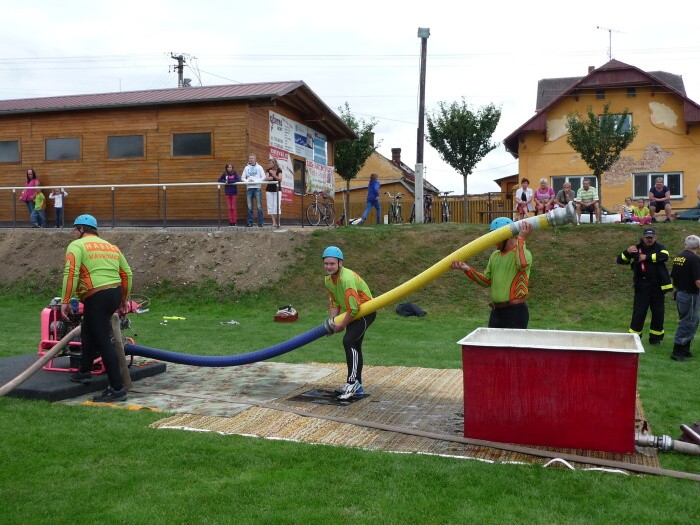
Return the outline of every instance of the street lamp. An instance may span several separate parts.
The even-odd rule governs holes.
[[[427,46],[427,40],[430,35],[430,28],[418,28],[417,36],[421,39],[420,83],[419,94],[419,114],[417,138],[417,151],[415,175],[415,219],[416,223],[423,223],[424,219],[423,194],[423,173],[424,151],[424,131],[425,109],[425,89]]]

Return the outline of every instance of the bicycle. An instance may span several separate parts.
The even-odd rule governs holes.
[[[330,226],[334,224],[335,215],[333,202],[328,200],[329,198],[324,195],[324,192],[315,191],[311,194],[306,194],[314,197],[314,202],[310,204],[306,209],[306,218],[310,225],[316,226],[320,225],[322,221],[327,225]]]
[[[403,222],[401,206],[400,200],[403,196],[403,193],[397,193],[393,195],[389,192],[385,192],[392,200],[390,207],[389,218],[389,223],[400,224]]]
[[[423,223],[432,223],[432,194],[426,193],[423,200],[424,216]],[[409,220],[410,224],[415,222],[415,202],[414,200],[411,210],[411,214]]]
[[[441,214],[442,222],[450,222],[451,215],[447,200],[447,195],[453,192],[451,191],[440,192],[439,196],[442,195],[442,198],[440,206],[441,208]]]

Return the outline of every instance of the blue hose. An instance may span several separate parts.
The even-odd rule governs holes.
[[[125,345],[125,354],[155,359],[168,362],[195,366],[212,367],[218,367],[239,366],[269,359],[291,351],[314,341],[328,334],[328,328],[322,324],[303,334],[268,348],[243,354],[226,356],[202,356],[180,353],[154,348],[131,344]]]

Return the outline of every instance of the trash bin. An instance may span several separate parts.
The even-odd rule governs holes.
[[[457,343],[462,346],[464,392],[464,437],[515,444],[604,451],[615,453],[634,453],[636,389],[639,354],[644,352],[639,336],[634,334],[591,332],[478,328]]]

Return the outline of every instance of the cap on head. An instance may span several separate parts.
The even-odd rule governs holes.
[[[649,228],[645,230],[643,234],[644,237],[656,237],[656,233],[654,229],[653,228]]]
[[[344,260],[344,257],[342,252],[338,247],[334,246],[330,246],[325,249],[321,258],[332,257],[336,258],[340,260]]]
[[[498,217],[491,222],[490,227],[490,231],[493,231],[498,229],[504,226],[509,225],[513,223],[512,219],[511,219],[507,217]]]
[[[74,227],[81,226],[89,226],[93,228],[97,229],[97,221],[94,216],[87,214],[82,214],[75,219],[74,223]]]

